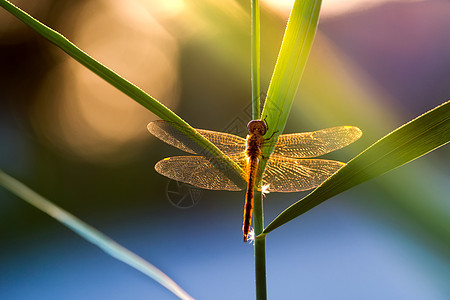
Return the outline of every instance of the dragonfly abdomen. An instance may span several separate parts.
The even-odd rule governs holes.
[[[247,168],[248,177],[247,188],[244,207],[244,216],[243,229],[242,227],[244,238],[244,242],[247,242],[247,240],[250,229],[252,217],[253,205],[254,193],[254,189],[256,178],[256,172],[258,168],[259,160],[257,157],[249,157]]]

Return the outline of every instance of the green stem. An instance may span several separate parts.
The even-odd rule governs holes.
[[[252,0],[251,5],[251,68],[252,90],[252,120],[260,119],[260,46],[260,10],[258,0]],[[254,245],[255,273],[256,297],[259,300],[263,300],[267,299],[266,277],[265,237],[265,235],[257,238]],[[255,188],[254,195],[254,212],[253,210],[254,233],[255,237],[261,234],[264,229],[262,194]],[[259,175],[255,186],[256,187],[260,185],[261,178]]]
[[[59,207],[55,205],[14,178],[0,170],[0,184],[8,190],[31,205],[37,208],[57,220],[82,237],[97,246],[110,255],[136,269],[150,277],[168,289],[181,299],[194,299],[189,295],[171,279],[165,274],[157,268],[137,255],[122,246],[96,229]]]
[[[251,11],[251,70],[252,92],[252,120],[260,119],[260,11],[259,4],[258,0],[252,0]]]
[[[255,249],[254,251],[255,261],[255,272],[256,294],[256,299],[261,300],[267,299],[266,266],[265,245],[265,241],[266,235],[264,234],[260,235],[264,229],[262,193],[257,191],[255,188],[254,201],[254,227],[255,241],[254,245]]]

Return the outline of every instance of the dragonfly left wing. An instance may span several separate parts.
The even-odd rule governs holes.
[[[208,158],[200,156],[177,156],[175,157],[168,157],[158,162],[155,166],[155,170],[162,175],[174,180],[189,184],[199,188],[214,190],[238,191],[246,188],[246,182],[244,178],[234,178],[230,168],[219,158]],[[241,156],[237,157],[230,157],[241,165],[245,162],[245,158]]]
[[[179,131],[176,127],[177,125],[167,122],[159,120],[160,121],[154,121],[148,124],[147,128],[151,134],[163,141],[179,149],[189,153],[208,156],[207,151],[199,146],[194,142]],[[226,133],[199,129],[196,129],[198,132],[215,145],[224,153],[227,155],[232,155],[244,152],[246,145],[245,139],[235,135]]]
[[[273,155],[269,159],[261,183],[262,186],[267,185],[270,192],[295,192],[307,190],[315,188],[346,164],[338,161],[319,159],[297,159]]]

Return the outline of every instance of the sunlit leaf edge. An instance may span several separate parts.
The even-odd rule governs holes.
[[[299,216],[332,197],[368,180],[385,173],[417,158],[435,149],[444,145],[450,141],[450,101],[448,101],[433,109],[400,127],[387,135],[366,149],[311,193],[289,207],[274,219],[264,230],[262,234],[266,234]]]
[[[261,118],[267,122],[268,128],[266,135],[274,139],[283,132],[308,58],[314,39],[317,27],[322,0],[312,0],[308,1],[296,0],[292,9],[285,32],[272,77],[268,89],[267,94],[262,113]],[[269,157],[273,149],[273,145],[269,143],[263,146],[263,157]],[[264,168],[265,161],[263,160],[261,169]]]

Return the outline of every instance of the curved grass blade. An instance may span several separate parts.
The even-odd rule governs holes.
[[[262,112],[261,119],[265,120],[269,126],[267,134],[276,141],[278,135],[283,132],[300,80],[302,74],[312,45],[316,30],[321,3],[321,0],[296,0],[292,9],[274,70],[268,90],[265,104]],[[265,237],[260,235],[255,241],[255,264],[257,291],[257,299],[266,299],[267,295],[266,290],[265,261]],[[259,192],[255,191],[255,217],[254,222],[256,235],[260,233],[263,226],[262,196]],[[268,158],[273,150],[275,143],[264,143],[262,150],[262,157]],[[259,184],[268,159],[263,158],[260,162],[256,183]],[[253,95],[253,119],[258,109],[254,107],[259,105],[259,101],[255,102],[255,95]],[[259,20],[259,14],[252,11],[252,16],[256,24]],[[256,41],[258,32],[254,31],[252,34]],[[251,48],[259,58],[258,48],[255,49]],[[257,10],[257,6],[252,6],[253,9]],[[255,66],[253,59],[252,61],[253,68]]]
[[[326,181],[314,191],[288,208],[279,215],[267,226],[263,232],[265,234],[290,221],[330,198],[361,183],[380,175],[411,161],[439,147],[444,145],[450,141],[450,100],[411,121],[387,135],[368,148],[352,160],[344,167]]]
[[[102,233],[61,208],[52,203],[17,180],[0,170],[0,184],[8,190],[32,205],[55,219],[88,241],[94,244],[113,257],[125,263],[143,273],[156,281],[165,287],[181,299],[194,299],[188,294],[171,279],[165,274],[157,268],[145,260],[114,241]]]
[[[284,130],[287,119],[302,75],[312,46],[316,31],[321,4],[322,0],[312,0],[308,1],[300,0],[296,0],[292,9],[282,43],[275,67],[268,90],[265,104],[263,110],[261,119],[265,120],[269,127],[266,136],[271,137],[275,140]],[[269,157],[274,148],[274,143],[267,143],[263,147],[263,157]]]
[[[173,124],[177,124],[176,128],[185,135],[187,136],[213,156],[224,157],[224,161],[237,178],[244,172],[241,168],[225,155],[213,144],[206,139],[187,123],[168,108],[135,85],[108,68],[84,52],[62,35],[56,31],[48,27],[17,7],[5,0],[0,0],[0,6],[9,12],[20,20],[43,37],[61,49],[80,63],[143,106],[162,119]]]

